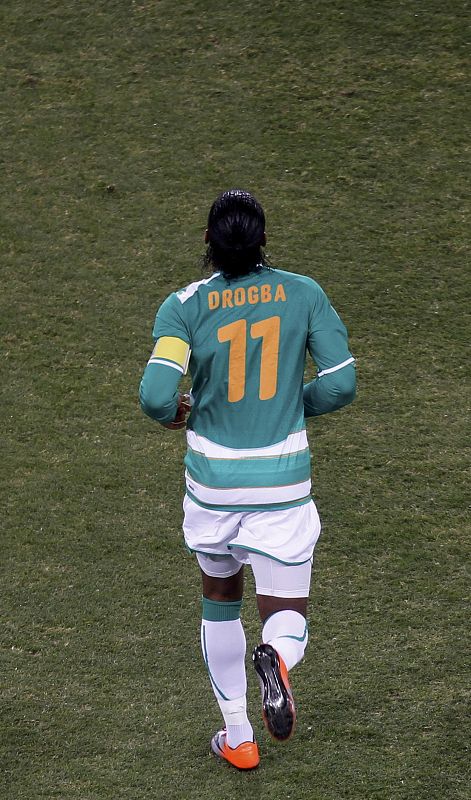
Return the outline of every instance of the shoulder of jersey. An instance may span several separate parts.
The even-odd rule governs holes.
[[[319,289],[321,288],[317,282],[312,278],[304,274],[296,273],[283,270],[278,268],[274,268],[273,273],[282,280],[299,284],[312,289]]]
[[[221,275],[218,271],[208,278],[195,281],[191,283],[185,287],[175,292],[175,295],[182,304],[183,304],[196,294],[198,290],[210,284],[217,278]]]

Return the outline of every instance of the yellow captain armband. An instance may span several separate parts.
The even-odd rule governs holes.
[[[183,340],[177,337],[164,336],[159,338],[155,345],[148,363],[151,364],[161,364],[172,367],[178,370],[183,374],[187,373],[191,350],[189,344]]]

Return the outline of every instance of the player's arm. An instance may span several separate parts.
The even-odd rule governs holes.
[[[177,295],[173,293],[166,299],[157,312],[153,332],[155,345],[143,375],[139,391],[140,404],[144,413],[167,427],[174,428],[184,427],[186,415],[189,410],[186,397],[178,393],[178,386],[182,376],[187,370],[189,364],[191,335],[182,312],[182,305]]]
[[[146,415],[166,426],[175,429],[184,427],[186,415],[190,408],[186,395],[181,395],[177,389],[182,375],[186,373],[190,354],[190,347],[188,343],[178,337],[164,336],[158,338],[142,377],[139,390],[139,397],[141,408]]]
[[[316,416],[337,410],[353,401],[356,389],[356,377],[354,359],[348,348],[348,340],[346,328],[321,289],[312,313],[308,341],[308,349],[318,368],[317,378],[304,386],[304,409],[306,417]]]

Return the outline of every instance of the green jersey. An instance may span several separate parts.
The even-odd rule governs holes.
[[[348,349],[346,329],[319,285],[308,277],[271,268],[264,268],[259,272],[228,281],[218,272],[208,279],[195,282],[168,297],[158,311],[153,332],[157,345],[145,371],[141,385],[141,401],[144,411],[160,421],[170,421],[176,414],[176,389],[184,367],[175,342],[190,349],[189,368],[192,379],[192,408],[187,424],[186,485],[188,494],[195,502],[210,508],[250,510],[292,506],[310,500],[310,456],[305,427],[305,416],[331,411],[352,399],[355,385],[353,359]],[[306,351],[310,353],[318,368],[318,377],[304,388],[303,381]],[[167,388],[167,400],[155,402],[155,395],[164,394],[164,384]],[[169,342],[167,349],[158,342]]]

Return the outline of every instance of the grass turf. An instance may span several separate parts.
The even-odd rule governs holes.
[[[466,422],[469,384],[467,271],[469,188],[469,109],[465,91],[469,67],[466,2],[245,2],[223,6],[210,0],[145,2],[6,2],[1,6],[2,166],[0,233],[2,249],[2,540],[2,713],[0,746],[5,796],[12,800],[132,798],[244,798],[264,793],[276,798],[419,800],[469,796],[468,574],[469,543]],[[284,748],[270,743],[257,723],[263,763],[254,775],[234,773],[208,756],[208,741],[220,721],[198,650],[199,584],[195,566],[180,544],[183,438],[154,427],[138,410],[135,392],[151,345],[150,332],[156,307],[168,292],[198,277],[207,208],[217,192],[232,185],[247,187],[259,196],[267,212],[270,257],[280,267],[309,273],[326,288],[348,325],[359,372],[359,398],[348,410],[308,423],[314,454],[314,488],[325,530],[318,547],[311,610],[311,641],[306,661],[292,674],[299,707],[298,736]],[[259,631],[249,581],[244,614],[250,647]],[[250,674],[250,703],[254,721],[259,715],[257,689]]]

